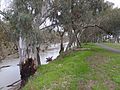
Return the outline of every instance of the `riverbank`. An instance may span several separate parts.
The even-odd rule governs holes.
[[[10,67],[11,65],[8,65],[7,62],[10,62],[9,60],[12,60],[13,59],[14,60],[14,59],[17,59],[19,56],[18,56],[18,53],[13,54],[6,56],[4,59],[0,60],[0,69],[2,69],[2,68],[7,68],[7,67]],[[12,61],[11,61],[12,62]],[[5,63],[5,64],[4,64]]]
[[[16,82],[15,84],[11,86],[11,84],[12,84],[17,81],[20,80],[20,72],[18,64],[19,64],[19,58],[16,58],[17,55],[10,55],[0,63],[0,81],[1,79],[0,86],[0,90],[8,90],[8,88],[10,88],[10,90],[18,90],[15,88],[19,88],[19,83],[17,84]],[[59,46],[59,44],[57,44],[49,46],[47,50],[43,51],[45,52],[40,51],[40,56],[41,64],[43,65],[48,63],[47,61],[46,63],[46,58],[50,57],[54,57],[51,59],[56,59],[56,58],[59,54],[59,49],[60,51]],[[67,44],[65,42],[64,44],[65,48]],[[12,87],[7,87],[5,87],[9,85]]]
[[[52,62],[47,65],[40,66],[37,71],[35,75],[29,79],[28,83],[26,85],[23,89],[24,90],[65,90],[87,90],[91,89],[96,90],[116,90],[114,89],[120,90],[120,69],[120,55],[116,53],[111,52],[100,48],[100,47],[93,45],[87,45],[86,48],[91,48],[90,50],[80,51],[75,51],[66,56],[62,58],[60,58]]]
[[[16,53],[7,55],[1,56],[0,57],[0,62],[3,60],[14,59],[19,57],[18,52]]]

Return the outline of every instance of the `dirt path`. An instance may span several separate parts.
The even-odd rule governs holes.
[[[120,53],[120,50],[113,48],[110,47],[106,45],[100,43],[96,43],[96,45],[101,47],[112,52],[119,53]]]

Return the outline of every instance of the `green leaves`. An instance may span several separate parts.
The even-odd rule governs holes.
[[[105,28],[107,33],[109,34],[113,34],[114,35],[119,34],[120,28],[120,24],[119,26],[120,20],[120,16],[119,18],[120,14],[120,9],[112,9],[110,10],[105,12],[105,13],[101,22],[101,26]]]

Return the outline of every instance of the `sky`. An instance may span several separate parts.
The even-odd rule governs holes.
[[[0,0],[1,6],[0,5],[0,10],[2,10],[9,6],[11,0]],[[120,0],[106,0],[104,1],[109,1],[114,3],[116,5],[113,7],[119,7],[120,9]]]
[[[104,1],[109,1],[114,3],[115,4],[114,7],[119,7],[120,9],[120,0],[106,0]]]
[[[0,10],[4,11],[3,10],[10,5],[10,1],[12,0],[0,0]]]

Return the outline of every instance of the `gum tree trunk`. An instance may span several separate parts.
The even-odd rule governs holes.
[[[26,50],[26,46],[25,39],[23,39],[20,35],[19,40],[19,54],[20,60],[20,64],[25,61],[26,57],[26,53],[27,55]]]
[[[20,61],[19,65],[20,63],[20,68],[21,82],[21,86],[24,86],[29,77],[34,74],[37,68],[37,65],[41,65],[40,61],[39,50],[38,48],[34,48],[37,49],[36,52],[36,57],[35,54],[35,50],[33,54],[33,47],[30,43],[27,47],[26,42],[26,40],[22,37],[20,35],[19,40],[19,51]]]
[[[65,34],[63,34],[61,35],[60,36],[60,53],[64,52],[63,40],[63,36]]]

